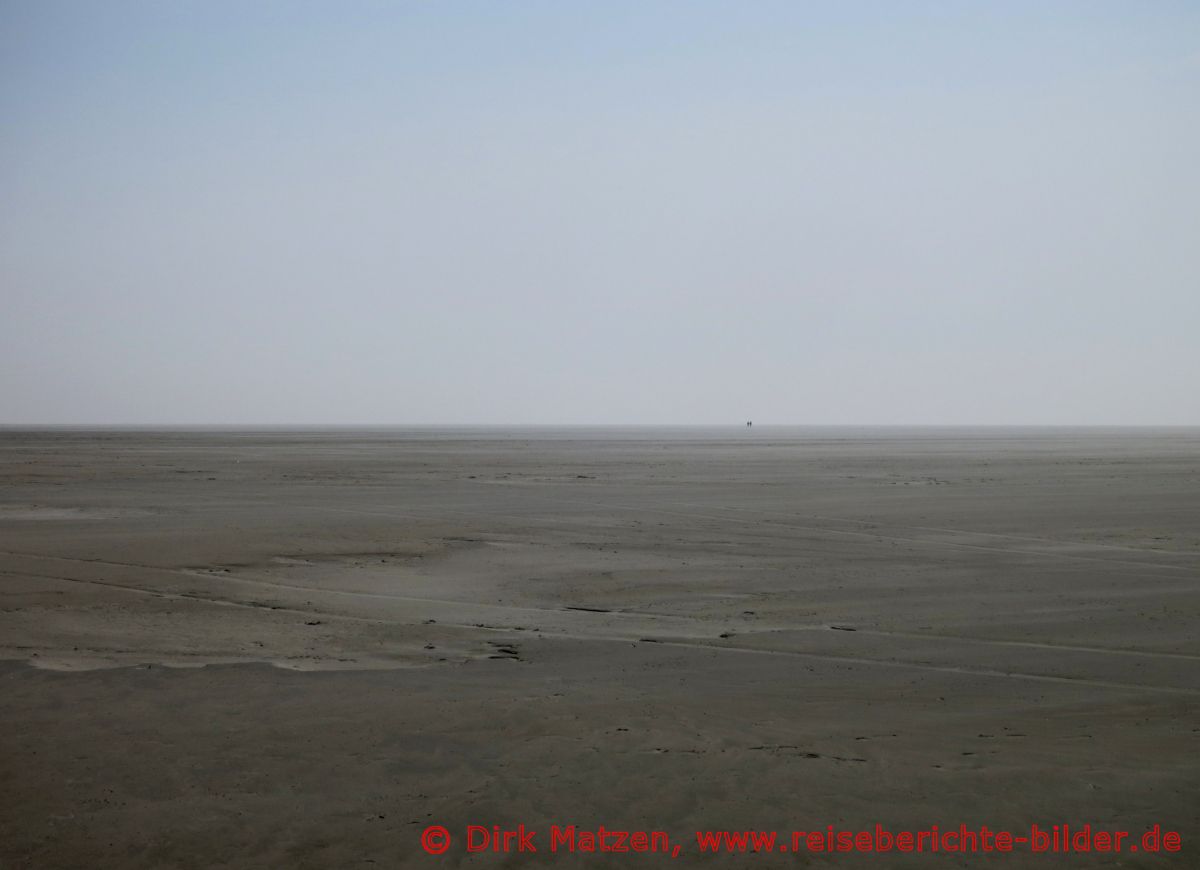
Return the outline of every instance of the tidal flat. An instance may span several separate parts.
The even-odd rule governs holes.
[[[1200,429],[790,428],[445,428],[284,430],[0,429],[0,867],[613,866],[612,855],[465,853],[461,835],[469,826],[664,831],[685,850],[674,866],[882,867],[878,854],[696,854],[695,830],[917,829],[965,824],[1017,831],[1064,824],[1142,832],[1156,825],[1181,833],[1182,852],[1167,854],[992,855],[988,866],[1194,867],[1200,855]],[[978,867],[979,854],[890,855],[888,867]],[[420,836],[429,825],[446,826],[454,841],[444,855],[426,855]]]

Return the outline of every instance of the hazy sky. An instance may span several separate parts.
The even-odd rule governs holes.
[[[1200,424],[1200,3],[1192,2],[559,2],[0,2],[0,422],[241,423],[999,423]]]

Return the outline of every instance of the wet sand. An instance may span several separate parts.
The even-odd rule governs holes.
[[[1200,858],[1200,430],[784,429],[177,431],[0,431],[0,867],[129,867],[604,866],[669,862],[658,855],[464,855],[460,835],[467,825],[566,825],[668,831],[685,849],[673,866],[979,867],[980,855],[695,855],[695,829],[953,828],[962,823],[1017,830],[1067,823],[1141,832],[1155,823],[1183,834],[1183,852],[1170,855],[990,855],[989,866],[1194,867]],[[419,834],[429,824],[446,825],[456,841],[444,856],[425,856]]]

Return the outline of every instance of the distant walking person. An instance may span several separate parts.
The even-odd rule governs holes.
[[[752,426],[752,421],[747,421],[746,425],[748,428]]]

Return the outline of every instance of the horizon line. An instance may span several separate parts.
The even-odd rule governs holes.
[[[870,422],[758,422],[742,420],[734,422],[408,422],[250,422],[104,422],[85,421],[65,422],[0,422],[0,429],[304,429],[378,429],[527,428],[531,429],[612,428],[770,428],[1024,428],[1127,429],[1200,428],[1200,422],[1186,423],[1003,422]]]

